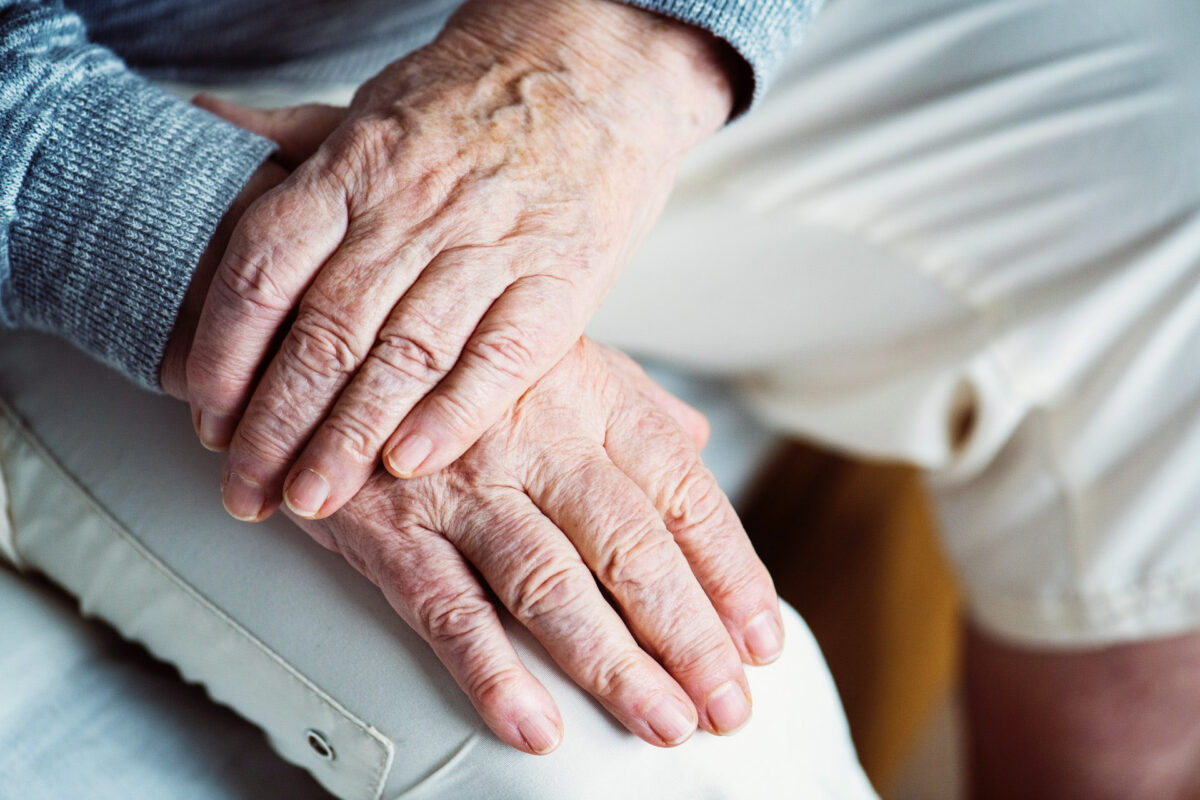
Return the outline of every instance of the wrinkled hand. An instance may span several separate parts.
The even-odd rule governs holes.
[[[741,664],[773,661],[782,647],[782,626],[774,588],[729,503],[698,458],[708,427],[701,416],[654,384],[625,356],[582,340],[452,467],[431,476],[401,482],[380,469],[341,511],[322,521],[294,519],[318,541],[339,553],[380,588],[404,620],[426,639],[493,731],[508,744],[530,753],[549,753],[562,738],[562,720],[550,695],[523,665],[503,629],[493,601],[471,568],[476,568],[504,606],[535,635],[564,671],[634,733],[654,745],[669,746],[685,741],[698,723],[711,732],[729,733],[743,725],[750,715],[750,696]],[[173,360],[184,358],[193,320],[181,317]],[[163,375],[183,375],[177,364],[165,363]],[[182,396],[187,387],[164,379],[171,392]],[[596,579],[611,597],[616,609],[602,595]]]
[[[628,358],[583,340],[456,463],[431,477],[400,482],[380,469],[340,512],[322,521],[298,520],[303,528],[381,587],[398,614],[429,642],[490,727],[504,741],[530,752],[548,752],[560,741],[562,721],[550,696],[517,658],[489,597],[470,571],[473,564],[510,613],[538,638],[562,669],[636,735],[655,745],[674,745],[688,738],[698,721],[707,730],[724,734],[739,728],[750,715],[749,691],[740,660],[759,664],[777,656],[783,629],[771,580],[755,554],[731,506],[699,459],[696,442],[706,436],[704,419],[652,383]],[[604,600],[596,580],[609,592],[618,610]],[[662,404],[693,430],[692,438]]]
[[[207,298],[186,372],[200,439],[211,448],[229,448],[225,504],[241,520],[265,519],[283,499],[300,516],[320,518],[332,513],[355,494],[380,463],[400,478],[432,474],[455,460],[570,348],[661,210],[683,153],[726,120],[733,99],[728,75],[712,37],[652,14],[608,0],[474,0],[465,4],[436,42],[396,63],[361,88],[348,111],[319,106],[255,113],[213,100],[201,101],[215,112],[287,143],[281,154],[296,169],[288,180],[249,209],[233,236]]]

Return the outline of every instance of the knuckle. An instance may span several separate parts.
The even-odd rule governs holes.
[[[582,601],[592,585],[591,576],[581,562],[573,562],[552,558],[535,565],[513,584],[510,608],[515,617],[524,622],[543,618],[570,609]]]
[[[309,305],[298,315],[287,338],[286,351],[293,363],[306,375],[326,379],[332,379],[354,373],[365,356],[351,327],[329,313]]]
[[[597,576],[603,584],[616,593],[622,593],[628,591],[641,592],[665,581],[678,563],[679,551],[670,535],[656,524],[645,522],[631,526],[610,540],[609,545],[601,555],[596,571]]]
[[[368,113],[354,116],[341,127],[334,142],[336,156],[332,166],[332,172],[347,196],[368,204],[396,187],[399,169],[408,161],[404,154],[408,133],[407,126],[402,113]]]
[[[687,557],[693,570],[705,576],[708,593],[724,605],[752,606],[760,602],[762,597],[774,597],[773,585],[767,570],[755,553],[732,507],[715,481],[702,465],[696,464],[672,489],[664,516],[677,541],[687,549]]]
[[[473,593],[440,593],[427,598],[418,611],[423,629],[432,641],[454,644],[473,640],[481,636],[494,617],[494,609],[485,599]]]
[[[522,671],[515,665],[498,665],[486,662],[471,670],[467,677],[467,692],[474,697],[477,704],[485,709],[497,709],[509,705],[515,694],[521,690],[525,683]]]
[[[342,526],[359,551],[366,566],[362,573],[389,596],[397,599],[412,627],[420,631],[420,612],[432,598],[436,597],[439,582],[447,579],[434,550],[427,544],[439,534],[433,534],[419,498],[408,492],[380,493],[365,489],[351,500],[352,514],[342,516]],[[471,587],[463,587],[464,597],[470,593]]]
[[[372,462],[378,457],[380,447],[379,426],[364,416],[359,409],[342,409],[328,417],[323,426],[326,434],[336,443],[336,447],[341,453],[349,455],[359,462]]]
[[[468,343],[465,355],[469,358],[485,365],[495,372],[503,376],[520,381],[530,381],[536,376],[537,356],[527,343],[526,338],[518,331],[511,328],[478,336]]]
[[[609,653],[595,661],[586,672],[586,681],[596,695],[603,697],[613,697],[623,692],[624,687],[636,681],[635,675],[642,670],[644,663],[644,656],[640,651],[624,650],[616,653]]]
[[[770,574],[757,558],[750,554],[748,558],[743,559],[738,563],[724,565],[724,568],[714,570],[709,593],[715,602],[719,604],[722,613],[747,619],[764,606],[769,607],[773,604],[776,594]]]
[[[696,445],[702,449],[711,437],[711,424],[706,415],[689,406],[685,406],[684,416],[685,429]]]
[[[294,443],[303,434],[280,416],[272,415],[269,420],[255,420],[248,424],[239,425],[230,446],[230,464],[239,464],[239,471],[257,475],[263,471],[261,465],[270,465],[275,466],[289,462],[294,455],[295,448]]]
[[[189,396],[192,401],[205,408],[224,408],[231,397],[237,397],[243,382],[231,372],[230,365],[216,353],[209,348],[194,347],[189,355],[186,366]]]
[[[673,642],[685,641],[684,645],[675,647],[662,654],[661,659],[664,667],[673,675],[694,675],[713,671],[716,666],[724,667],[723,671],[735,672],[740,670],[740,661],[732,644],[723,629],[705,630],[705,631],[688,639],[673,637]]]
[[[362,548],[355,543],[348,544],[344,538],[335,533],[329,537],[333,545],[328,548],[339,553],[353,569],[377,586],[382,586],[380,577],[381,573],[377,561],[369,555],[363,552]]]
[[[394,331],[385,331],[380,338],[380,344],[373,354],[382,364],[399,375],[419,381],[429,382],[445,373],[448,369],[450,360],[444,350],[428,340]]]
[[[345,126],[346,144],[350,147],[358,147],[362,152],[381,155],[389,155],[395,153],[406,134],[406,126],[403,119],[403,113],[384,113],[377,112],[357,115]]]
[[[723,492],[706,468],[688,454],[684,455],[690,463],[683,470],[683,478],[671,484],[664,506],[664,518],[673,530],[682,533],[703,529],[726,522],[725,517],[727,506]]]
[[[469,438],[479,425],[480,411],[477,407],[468,404],[468,398],[459,393],[439,390],[430,394],[427,401],[430,407],[439,420],[452,432],[463,438]]]
[[[362,114],[354,117],[343,126],[338,142],[340,154],[350,168],[360,174],[365,174],[364,168],[386,162],[391,154],[395,152],[398,142],[403,132],[394,119],[380,114]]]
[[[456,156],[451,156],[444,163],[424,170],[411,178],[404,188],[407,207],[420,216],[430,216],[446,211],[453,202],[453,195],[462,180],[465,167]]]
[[[220,296],[232,301],[248,312],[270,312],[275,313],[289,309],[291,305],[290,299],[284,289],[272,276],[273,259],[270,252],[250,243],[246,239],[258,239],[251,232],[232,240],[222,259],[222,264],[214,280],[214,285]]]

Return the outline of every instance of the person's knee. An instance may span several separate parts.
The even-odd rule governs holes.
[[[972,792],[975,799],[1023,797],[1031,800],[1086,797],[1095,800],[1132,800],[1151,797],[1167,800],[1200,797],[1200,724],[1200,697],[1195,678],[1200,670],[1200,633],[1098,649],[1062,651],[1035,650],[1001,642],[973,630],[967,636],[966,659],[967,703],[970,729]]]
[[[408,798],[479,796],[525,800],[608,800],[621,797],[653,797],[662,800],[693,800],[698,797],[718,797],[730,800],[805,797],[835,797],[841,800],[871,800],[875,795],[857,763],[833,685],[812,636],[793,609],[783,607],[786,643],[783,655],[773,664],[748,670],[755,701],[754,717],[744,729],[732,736],[716,736],[700,731],[678,748],[655,748],[629,734],[607,717],[587,695],[569,687],[557,672],[541,670],[536,652],[521,650],[560,704],[566,731],[561,747],[550,755],[537,757],[519,753],[482,730],[404,796]]]

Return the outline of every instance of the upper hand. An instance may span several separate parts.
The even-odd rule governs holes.
[[[397,477],[425,476],[453,462],[570,348],[665,203],[681,155],[726,119],[733,94],[709,36],[645,12],[605,0],[474,0],[463,7],[436,42],[389,67],[361,88],[347,112],[322,106],[258,113],[209,100],[209,108],[265,134],[292,142],[282,154],[296,169],[286,182],[250,208],[232,237],[204,307],[186,371],[201,441],[211,448],[228,447],[226,506],[239,519],[262,520],[285,498],[295,514],[320,519],[342,506],[382,462]]]

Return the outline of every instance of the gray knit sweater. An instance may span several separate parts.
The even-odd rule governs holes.
[[[0,0],[0,325],[47,330],[68,339],[148,388],[157,388],[160,361],[190,277],[217,224],[235,196],[272,149],[271,143],[174,99],[139,76],[196,81],[361,82],[404,53],[430,40],[459,2],[455,0],[67,0]],[[822,0],[624,0],[707,29],[732,44],[753,69],[758,96],[787,49],[794,43]]]

